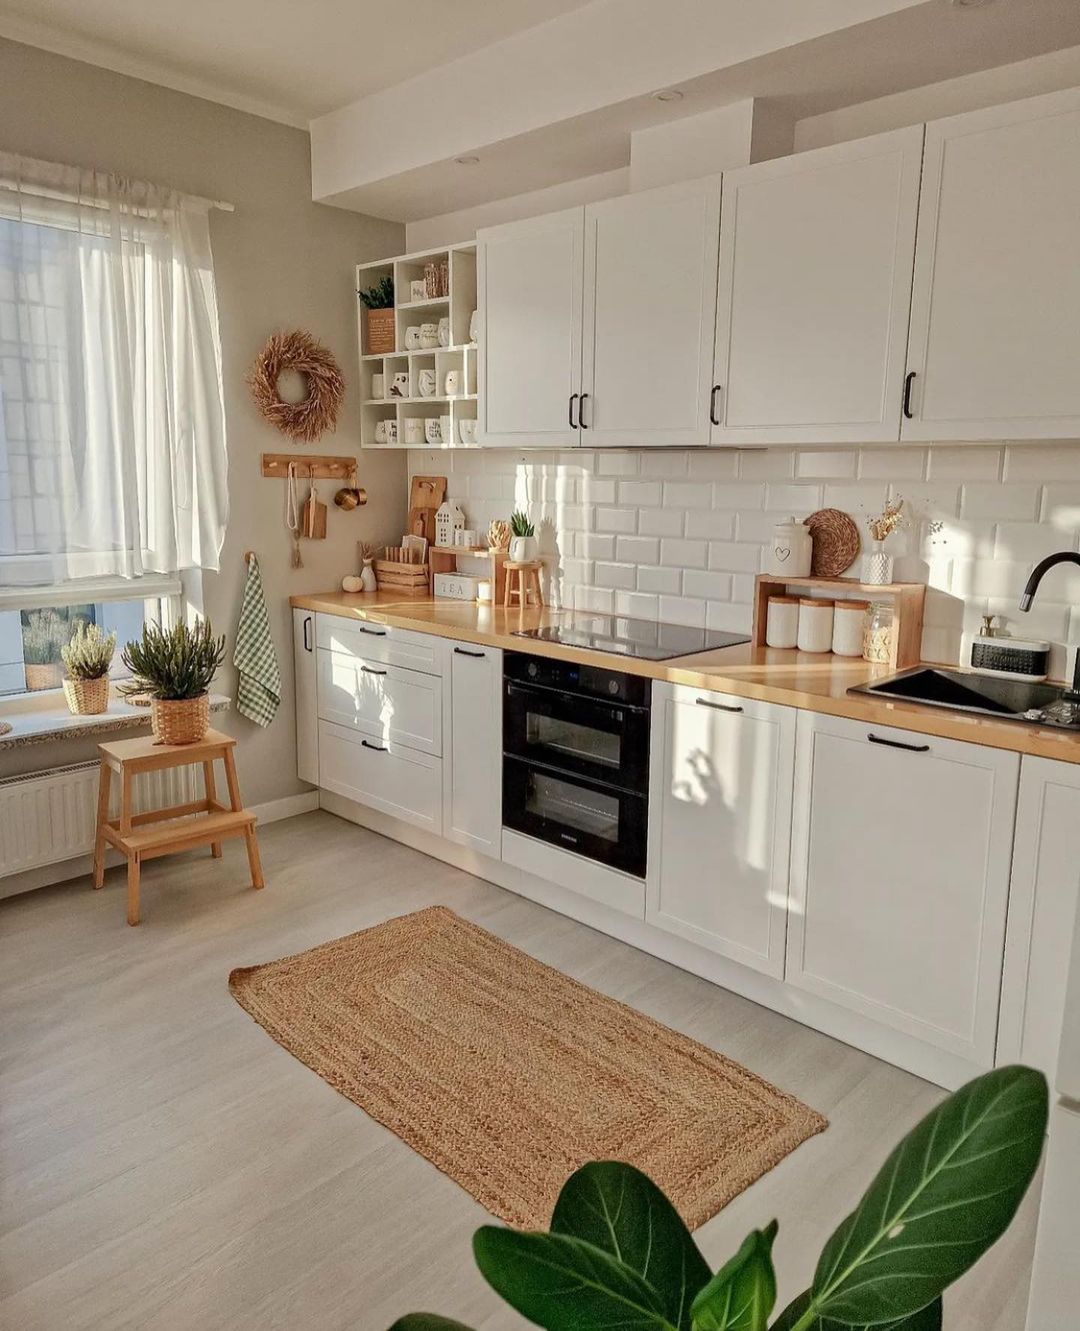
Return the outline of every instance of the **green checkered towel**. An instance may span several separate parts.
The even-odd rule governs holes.
[[[239,673],[237,696],[237,711],[265,728],[273,720],[280,703],[281,683],[276,653],[272,637],[257,558],[253,553],[250,558],[238,626],[233,661]]]

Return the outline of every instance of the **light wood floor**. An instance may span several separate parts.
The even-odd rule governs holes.
[[[703,1251],[715,1266],[732,1253],[749,1227],[780,1217],[777,1254],[783,1301],[807,1284],[821,1243],[854,1202],[896,1138],[939,1098],[928,1084],[522,899],[321,812],[267,827],[260,834],[267,888],[250,891],[242,845],[227,845],[223,862],[202,854],[154,862],[145,869],[142,926],[125,926],[123,871],[112,869],[99,894],[78,882],[0,902],[0,1326],[7,1330],[283,1328],[381,1331],[406,1310],[428,1309],[457,1317],[481,1331],[524,1326],[485,1286],[471,1262],[469,1236],[485,1215],[469,1196],[276,1045],[236,1004],[225,987],[229,968],[291,953],[430,903],[443,903],[565,972],[724,1052],[828,1114],[832,1127],[796,1151],[698,1232]],[[1009,1236],[958,1288],[945,1322],[952,1331],[1021,1331],[1033,1229],[1033,1206],[1028,1203]]]

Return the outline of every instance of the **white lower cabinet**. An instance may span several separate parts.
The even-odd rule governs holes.
[[[788,982],[868,1018],[988,1068],[994,1064],[1019,763],[1016,753],[805,712],[799,714],[792,849],[791,897],[785,977]]]
[[[317,669],[316,664],[316,616],[313,611],[293,608],[294,680],[296,719],[297,774],[300,779],[316,786],[319,782]]]
[[[502,650],[494,648],[455,644],[450,650],[446,687],[449,698],[445,709],[444,742],[446,773],[444,796],[444,835],[450,840],[498,859],[500,852],[502,828]]]
[[[320,785],[330,791],[436,834],[442,831],[442,759],[402,745],[375,740],[355,730],[323,720],[319,724]]]
[[[379,740],[414,748],[438,756],[442,750],[442,682],[441,677],[395,666],[349,653],[319,649],[317,653],[319,714],[322,719],[359,730]]]
[[[1026,756],[1022,758],[1009,909],[1009,925],[997,1063],[1021,1062],[1040,1069],[1053,1081],[1057,1066],[1065,995],[1080,882],[1080,857],[1077,853],[1076,830],[1080,823],[1080,765]]]
[[[794,709],[663,683],[654,685],[650,785],[650,835],[645,921],[776,978],[783,975],[796,715]]]

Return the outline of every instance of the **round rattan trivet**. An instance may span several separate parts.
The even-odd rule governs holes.
[[[810,515],[804,522],[811,532],[813,545],[811,571],[812,576],[825,577],[839,577],[853,564],[860,551],[860,539],[858,527],[850,516],[839,510],[830,508],[820,510]]]

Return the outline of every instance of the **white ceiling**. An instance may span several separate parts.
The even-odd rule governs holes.
[[[316,116],[584,5],[589,0],[405,0],[190,0],[11,0],[0,0],[0,35],[303,128]]]

